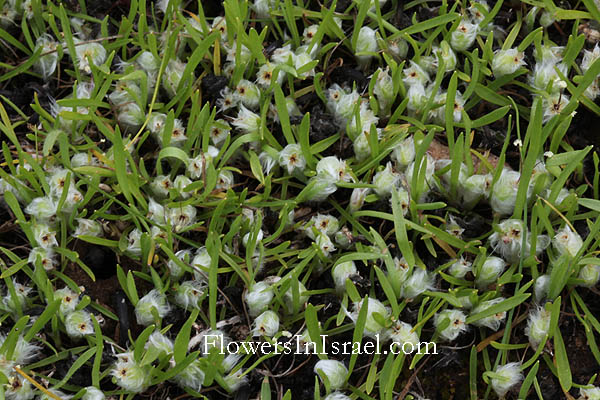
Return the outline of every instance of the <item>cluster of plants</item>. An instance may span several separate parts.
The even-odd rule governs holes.
[[[458,354],[466,380],[455,380],[465,398],[550,398],[541,377],[543,370],[568,399],[600,399],[597,375],[576,372],[579,355],[600,363],[597,284],[600,279],[600,175],[595,122],[600,117],[600,1],[364,1],[258,0],[126,2],[112,4],[102,16],[90,13],[90,3],[0,0],[0,130],[2,134],[0,236],[0,397],[12,400],[165,397],[229,398],[241,392],[252,398],[376,399],[409,398],[450,398],[449,389],[429,385],[419,391],[413,381],[428,360],[446,356],[425,354],[329,354],[321,339],[417,348],[424,341]],[[232,342],[262,341],[282,350],[294,335],[302,338],[295,355],[273,352],[224,354],[218,350]],[[101,301],[90,293],[114,281],[124,296],[116,303]],[[577,353],[568,351],[573,331],[560,330],[568,318],[583,334]],[[114,261],[93,262],[86,253],[114,254]]]

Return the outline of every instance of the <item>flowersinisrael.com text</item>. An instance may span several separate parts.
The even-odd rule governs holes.
[[[233,341],[225,342],[223,335],[205,335],[202,352],[208,353],[211,348],[215,348],[222,354],[234,354],[238,353],[247,354],[312,354],[340,355],[363,354],[369,355],[406,354],[438,354],[436,342],[420,342],[416,344],[408,342],[403,343],[393,342],[382,342],[379,335],[375,336],[374,341],[356,342],[349,341],[345,342],[333,341],[327,341],[327,335],[320,335],[320,348],[324,350],[319,354],[317,343],[305,340],[305,336],[297,335],[276,339],[272,342],[264,341],[245,341],[241,342]]]

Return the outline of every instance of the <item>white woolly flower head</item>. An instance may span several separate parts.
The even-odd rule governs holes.
[[[277,65],[268,61],[260,67],[257,73],[256,78],[256,83],[260,88],[264,89],[268,89],[271,85],[273,81],[275,72],[275,67],[276,69]],[[280,70],[279,71],[275,82],[278,86],[282,85],[286,75],[284,71]]]
[[[580,397],[576,400],[600,400],[600,388],[593,386],[592,387],[580,388]]]
[[[367,159],[371,154],[371,147],[369,143],[369,139],[371,132],[369,131],[361,131],[355,139],[353,143],[353,148],[357,161],[361,162]],[[379,140],[379,133],[377,135]],[[355,120],[353,118],[353,123]],[[347,131],[350,132],[350,130]]]
[[[260,127],[260,116],[254,113],[248,109],[242,104],[238,113],[237,117],[232,122],[233,126],[245,133],[257,133]]]
[[[135,393],[143,392],[150,385],[150,371],[148,366],[142,366],[135,362],[132,352],[117,354],[117,360],[111,373],[115,380],[117,385],[130,392]]]
[[[237,392],[242,386],[246,385],[249,380],[248,375],[243,375],[245,371],[241,368],[223,377],[223,382],[224,380],[226,390],[230,393]]]
[[[172,341],[166,336],[159,331],[154,331],[148,338],[144,348],[147,349],[151,348],[155,351],[161,354],[167,355],[172,353],[174,346]]]
[[[286,45],[281,47],[274,50],[271,56],[271,61],[276,64],[289,64],[290,59],[294,60],[293,59],[294,54],[291,48],[291,44]]]
[[[526,64],[524,60],[524,53],[519,51],[515,48],[511,48],[505,50],[499,49],[495,51],[494,56],[492,60],[492,70],[495,76],[498,77],[515,73],[518,69]]]
[[[457,238],[462,238],[462,235],[465,230],[456,220],[452,214],[449,214],[444,227],[445,231],[451,235]]]
[[[136,62],[145,72],[149,73],[154,72],[159,70],[160,64],[159,60],[149,51],[144,51],[136,58]]]
[[[434,320],[434,324],[440,336],[447,341],[454,341],[461,333],[465,332],[468,328],[466,324],[466,315],[462,311],[454,309],[446,309],[435,315]],[[448,325],[442,329],[444,321],[448,321]]]
[[[259,160],[264,172],[268,175],[271,171],[274,166],[277,165],[278,161],[277,159],[272,156],[272,155],[265,151],[262,151],[258,156]]]
[[[373,89],[373,92],[377,98],[379,105],[380,110],[387,110],[392,104],[395,99],[394,92],[394,84],[389,72],[389,66],[384,69],[378,68],[378,72]]]
[[[7,400],[29,400],[34,398],[36,392],[34,388],[29,381],[22,377],[18,375],[12,375],[7,372],[5,374],[9,380],[5,386],[4,396],[5,394]]]
[[[94,329],[91,317],[91,314],[83,310],[78,311],[73,311],[67,314],[65,318],[65,328],[68,335],[72,338],[79,338],[84,336],[94,334]]]
[[[82,194],[79,190],[73,188],[69,188],[68,192],[62,207],[61,211],[65,213],[70,213],[74,211],[80,204],[84,198]]]
[[[390,156],[397,164],[400,169],[403,169],[413,162],[416,154],[415,149],[414,137],[412,135],[407,137],[395,146]]]
[[[105,400],[105,396],[103,392],[97,388],[93,386],[89,386],[85,388],[86,392],[85,393],[81,398],[83,400]]]
[[[102,44],[98,42],[83,43],[74,37],[75,45],[75,50],[76,54],[75,61],[79,69],[87,74],[91,74],[91,65],[99,66],[105,62],[107,55],[106,50]]]
[[[418,346],[419,342],[419,338],[418,334],[414,331],[413,326],[405,322],[401,321],[397,321],[386,331],[386,336],[394,342],[400,349],[404,350],[406,344],[410,344],[412,349]]]
[[[142,232],[138,228],[134,228],[128,235],[128,243],[126,251],[136,256],[141,256],[141,238]]]
[[[472,262],[465,260],[463,256],[462,256],[453,262],[450,266],[448,272],[453,276],[460,279],[463,279],[467,273],[472,271]]]
[[[431,92],[431,87],[426,87],[420,83],[416,83],[408,87],[407,96],[408,99],[407,108],[412,114],[420,114],[423,109],[427,103]]]
[[[453,49],[457,51],[465,51],[469,49],[474,43],[476,38],[479,31],[479,25],[472,23],[467,19],[463,19],[459,24],[456,29],[451,35],[450,43]]]
[[[540,306],[530,313],[525,330],[525,334],[528,336],[531,346],[535,349],[541,342],[545,338],[548,333],[550,328],[551,312]]]
[[[270,284],[264,281],[260,281],[251,286],[250,290],[245,293],[245,301],[248,307],[248,312],[250,316],[255,317],[267,310],[274,296],[274,294]]]
[[[579,234],[571,229],[569,225],[565,225],[561,230],[559,230],[553,238],[552,243],[554,247],[560,255],[566,254],[570,257],[575,257],[583,245],[583,240]]]
[[[159,239],[161,239],[165,241],[165,243],[168,239],[168,233],[157,226],[151,226],[150,236],[155,242]]]
[[[501,324],[506,318],[506,310],[483,318],[473,322],[474,325],[482,327],[486,327],[494,331],[498,330]],[[498,304],[505,300],[504,298],[500,297],[491,300],[483,301],[478,305],[471,311],[471,315],[475,315],[488,309],[493,306]]]
[[[583,58],[580,66],[583,73],[585,74],[587,71],[596,60],[600,59],[600,48],[597,43],[596,43],[592,51],[586,50],[583,51]]]
[[[423,86],[427,84],[430,80],[429,74],[418,64],[413,61],[410,61],[410,66],[403,69],[403,73],[404,77],[403,82],[410,87],[419,84]]]
[[[200,303],[206,293],[207,283],[203,280],[192,280],[188,281],[185,281],[176,286],[174,298],[175,302],[186,310],[189,308],[200,309]]]
[[[478,287],[482,288],[487,286],[495,282],[500,276],[504,270],[506,266],[506,262],[501,258],[492,256],[488,256],[483,263],[479,271],[476,271],[476,278],[475,282]]]
[[[538,61],[536,64],[532,73],[529,77],[529,84],[536,89],[543,91],[547,90],[549,86],[551,86],[550,93],[557,93],[568,86],[564,80],[562,80],[556,70],[560,71],[563,76],[567,76],[567,66],[563,63],[557,63],[553,61]]]
[[[474,174],[466,179],[463,185],[463,192],[462,190],[463,201],[468,208],[475,206],[481,199],[488,198],[490,194],[492,186],[493,178],[493,174]]]
[[[205,280],[205,277],[212,263],[212,259],[206,247],[202,246],[203,247],[198,248],[194,257],[191,262],[193,266],[200,271],[195,271],[194,275],[197,280]]]
[[[92,154],[83,152],[79,152],[74,154],[71,158],[71,167],[75,168],[83,166],[99,166],[100,164],[99,160],[94,156]]]
[[[0,355],[0,372],[1,372],[8,376],[14,372],[12,367],[14,364],[19,365],[28,364],[37,357],[41,348],[38,346],[27,341],[21,336],[19,336],[14,347],[13,354],[11,358],[7,360],[5,355]],[[0,334],[0,347],[4,344],[6,337],[4,334]]]
[[[396,189],[399,184],[401,180],[401,175],[397,172],[393,170],[391,162],[388,162],[386,166],[383,170],[376,173],[373,177],[372,183],[376,186],[374,190],[379,197],[383,198],[387,198],[391,196],[392,191]]]
[[[358,36],[356,44],[355,53],[357,54],[358,62],[363,64],[369,60],[373,56],[369,53],[377,52],[378,48],[376,37],[376,31],[367,26],[363,26],[360,30]]]
[[[293,282],[282,295],[283,305],[282,309],[288,314],[292,314],[296,311],[294,301],[294,289],[293,285],[297,282]],[[303,308],[309,297],[306,293],[307,289],[301,281],[297,281],[298,289],[298,299],[299,307]],[[280,282],[281,285],[284,282],[276,277],[269,277],[264,280],[268,282],[270,280],[274,283]]]
[[[165,207],[152,198],[150,196],[148,203],[148,210],[147,217],[153,221],[157,223],[162,225],[166,223],[165,214]]]
[[[597,284],[600,279],[600,265],[595,265],[589,264],[582,267],[579,272],[578,277],[584,282],[579,286],[589,287],[593,287]]]
[[[157,175],[154,179],[150,184],[153,191],[156,195],[162,198],[169,196],[169,190],[173,189],[174,185],[172,181],[169,176],[161,175]]]
[[[411,200],[409,192],[404,185],[400,185],[395,189],[397,194],[397,199],[399,207],[402,212],[403,216],[406,216],[410,208],[410,202]],[[395,200],[392,196],[390,199],[390,205]]]
[[[162,143],[162,134],[166,123],[167,115],[162,113],[157,113],[153,112],[150,117],[148,125],[148,128],[158,142]]]
[[[181,278],[184,275],[185,271],[182,267],[173,260],[169,260],[167,264],[170,274],[170,276],[177,280]],[[183,249],[176,252],[175,255],[178,259],[184,263],[187,261],[189,263],[193,257],[191,250],[187,249]]]
[[[317,33],[318,29],[319,29],[319,25],[314,24],[305,28],[303,32],[303,41],[305,44],[309,44],[313,39]]]
[[[338,264],[333,267],[331,271],[332,277],[334,281],[336,289],[338,293],[344,293],[346,286],[346,281],[352,277],[358,275],[358,271],[354,262],[355,261],[347,261]]]
[[[210,139],[215,146],[218,146],[225,141],[230,134],[231,128],[230,124],[226,121],[222,119],[217,119],[213,124],[209,132]]]
[[[336,250],[336,249],[330,237],[323,233],[321,232],[316,236],[315,241],[316,246],[320,249],[321,253],[326,257],[329,257],[330,253]]]
[[[44,33],[37,38],[35,50],[41,49],[41,54],[48,53],[42,56],[34,63],[34,67],[35,71],[42,75],[43,79],[48,79],[53,74],[56,69],[58,58],[58,53],[56,50],[59,44],[48,34]]]
[[[200,391],[204,382],[205,378],[205,373],[202,368],[202,365],[199,359],[195,359],[189,366],[185,368],[173,378],[173,381],[177,383],[180,387],[185,388],[189,388],[195,391]]]
[[[108,97],[110,101],[113,105],[117,107],[125,105],[127,103],[132,103],[141,98],[141,89],[135,82],[128,80],[118,80],[114,89]]]
[[[550,277],[549,273],[544,275],[540,275],[535,281],[534,286],[534,290],[535,298],[538,303],[541,303],[544,298],[546,298],[549,292],[550,281]]]
[[[445,112],[447,100],[447,92],[441,92],[434,97],[434,103],[437,107],[429,112],[430,119],[443,123],[445,122]],[[462,119],[462,111],[464,110],[464,106],[465,102],[460,92],[456,90],[455,95],[453,110],[453,118],[454,122],[460,122]]]
[[[490,241],[492,248],[502,256],[506,260],[511,263],[516,262],[520,259],[522,248],[523,238],[528,232],[526,227],[522,220],[514,219],[507,219],[498,224],[494,232],[490,237]],[[548,246],[550,239],[544,235],[538,235],[536,243],[536,250],[536,255]],[[528,235],[526,242],[523,256],[527,258],[530,254],[531,240]]]
[[[50,270],[57,266],[58,264],[57,254],[50,248],[46,249],[42,247],[34,247],[29,254],[28,258],[28,262],[34,265],[39,256],[40,258],[40,262],[42,266],[45,270]]]
[[[243,79],[237,84],[234,94],[237,98],[237,101],[241,103],[245,106],[251,109],[257,109],[259,105],[260,99],[260,90],[257,85],[247,80]]]
[[[600,94],[600,79],[596,78],[586,89],[584,93],[585,96],[592,100],[595,100]]]
[[[549,121],[554,117],[560,115],[568,104],[569,102],[569,96],[565,94],[559,93],[555,93],[544,99],[543,104],[543,123],[547,123]]]
[[[2,298],[2,305],[5,310],[16,313],[20,310],[23,311],[27,304],[28,296],[31,292],[33,288],[24,284],[22,284],[16,281],[15,278],[12,278],[12,283],[14,287],[16,297],[9,292],[6,296]]]
[[[452,160],[448,159],[439,159],[435,161],[435,168],[440,178],[441,184],[447,191],[450,191],[452,182]],[[467,167],[464,163],[460,162],[458,169],[458,180],[457,184],[459,189],[463,187],[466,181],[469,176]],[[440,171],[445,171],[443,173]]]
[[[337,108],[338,104],[342,98],[342,96],[346,95],[346,91],[342,87],[335,83],[326,90],[327,107],[329,111],[335,113]]]
[[[182,232],[183,230],[196,222],[196,218],[197,210],[194,206],[190,205],[184,206],[179,206],[169,209],[167,217],[173,227],[174,231],[178,233]]]
[[[341,248],[346,250],[350,248],[352,246],[354,239],[352,234],[349,229],[345,226],[343,226],[340,231],[336,232],[334,235],[334,239],[335,243],[341,247]]]
[[[348,370],[342,362],[334,360],[319,360],[314,367],[314,371],[319,377],[323,381],[325,377],[329,384],[330,389],[335,390],[341,389],[345,386],[348,373]]]
[[[218,149],[210,145],[207,152],[205,153],[202,152],[195,157],[188,160],[187,171],[191,179],[195,180],[202,178],[205,173],[208,164],[218,155],[219,151]]]
[[[304,46],[299,46],[293,54],[292,58],[294,67],[298,74],[299,79],[303,80],[311,76],[314,76],[314,67],[299,73],[298,70],[305,69],[307,64],[312,63],[318,47],[314,45],[309,53],[308,45],[302,45]]]
[[[279,330],[279,317],[274,311],[268,310],[262,313],[255,318],[253,332],[253,336],[260,336],[273,337]]]
[[[103,230],[102,226],[98,221],[89,219],[81,218],[77,218],[77,227],[73,234],[74,238],[82,235],[100,237],[103,235]]]
[[[183,77],[184,72],[187,64],[182,62],[178,59],[171,59],[168,63],[165,69],[164,73],[162,77],[162,86],[165,90],[169,96],[171,98],[175,97],[179,85]],[[185,77],[188,79],[194,80],[193,71],[190,77]]]
[[[521,363],[514,362],[498,366],[494,371],[498,376],[491,379],[491,385],[493,389],[500,398],[503,398],[509,390],[515,386],[523,380],[523,375],[521,371]]]
[[[56,239],[56,232],[50,228],[47,224],[43,223],[37,223],[39,224],[34,224],[33,228],[33,232],[36,239],[37,244],[44,249],[48,249],[59,245]]]
[[[237,64],[241,64],[243,65],[248,63],[251,57],[251,53],[249,49],[243,44],[240,46],[236,40],[233,44],[234,45],[230,46],[223,44],[227,54],[226,57],[227,61],[229,61],[233,67]],[[239,57],[237,57],[238,48],[239,46]]]
[[[377,334],[381,334],[386,327],[380,323],[380,317],[387,320],[390,316],[390,310],[378,300],[373,298],[367,298],[367,315],[364,330],[364,335],[371,337],[376,337]],[[356,323],[361,309],[364,305],[364,299],[353,304],[353,311],[347,315]],[[379,317],[374,317],[377,313]]]
[[[225,17],[221,16],[216,16],[218,17],[215,17],[211,26],[211,33],[214,32],[219,32],[221,41],[226,41],[227,39],[227,25]]]
[[[406,281],[409,276],[411,269],[404,257],[400,258],[396,257],[392,260],[394,261],[394,265],[393,269],[388,270],[388,278],[394,287],[400,288],[399,292],[396,294],[400,295],[402,286]]]
[[[57,208],[57,204],[49,195],[44,197],[38,197],[33,199],[24,209],[25,213],[29,214],[35,217],[37,220],[44,221],[50,220],[51,218],[55,216]]]
[[[171,309],[170,305],[168,304],[166,296],[156,289],[153,289],[140,299],[139,300],[135,307],[136,321],[137,319],[138,324],[146,326],[154,322],[153,310],[155,310],[159,318],[163,318],[168,314]]]
[[[339,229],[339,222],[337,218],[329,214],[322,214],[318,213],[314,216],[311,219],[307,225],[305,231],[308,237],[314,240],[318,235],[320,233],[330,236],[334,235]]]
[[[349,208],[351,212],[359,211],[362,207],[368,194],[371,192],[371,188],[354,188],[351,195],[350,200]]]
[[[500,176],[500,177],[494,185],[490,199],[490,204],[494,212],[504,215],[507,215],[512,213],[514,209],[519,184],[521,177],[520,173],[504,168]]]
[[[306,166],[306,161],[302,152],[300,145],[296,144],[288,144],[279,154],[279,165],[287,170],[288,174],[292,174],[295,170],[302,172]]]
[[[342,90],[336,102],[335,99],[338,94],[338,90],[334,90],[329,93],[329,100],[328,104],[332,103],[335,106],[333,111],[336,117],[337,124],[343,125],[350,119],[354,116],[356,106],[360,101],[360,96],[356,90],[352,91],[348,93]]]
[[[429,273],[425,270],[420,268],[414,268],[411,276],[407,278],[404,282],[402,286],[402,297],[409,299],[415,298],[419,295],[428,290],[433,290],[434,279],[434,275]]]
[[[173,182],[174,187],[178,193],[181,198],[185,199],[189,198],[192,194],[192,192],[183,190],[192,183],[192,180],[184,175],[179,175],[177,176],[176,176]]]
[[[444,64],[444,72],[450,72],[456,69],[457,58],[455,53],[445,40],[438,46],[433,46],[432,48],[431,55],[421,57],[419,62],[422,68],[435,75],[440,66],[440,60],[442,60]]]
[[[333,183],[338,182],[348,182],[353,179],[349,171],[349,167],[347,166],[346,161],[341,160],[334,156],[329,156],[322,159],[317,163],[316,170],[318,176],[325,180]]]
[[[253,232],[248,232],[243,236],[242,241],[242,243],[244,247],[248,247],[248,244],[253,234]],[[260,229],[259,229],[256,235],[255,243],[258,243],[262,241],[264,237],[264,232]]]
[[[65,286],[64,288],[55,290],[54,293],[54,299],[61,299],[61,303],[59,308],[60,314],[65,315],[75,310],[76,307],[79,303],[79,296],[73,291],[69,287]]]
[[[471,6],[467,8],[468,13],[471,19],[474,23],[479,24],[485,19],[485,17],[489,11],[489,7],[486,0],[475,0],[471,2]]]

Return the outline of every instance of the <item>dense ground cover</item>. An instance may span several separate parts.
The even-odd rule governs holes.
[[[316,1],[308,0],[55,2],[0,0],[0,195],[0,397],[10,399],[197,398],[276,399],[495,399],[600,399],[598,373],[600,204],[599,135],[600,5],[597,1]],[[424,342],[435,346],[437,354],[410,352]],[[361,344],[361,351],[340,351],[342,343]],[[242,343],[261,344],[263,352],[244,351]],[[220,345],[240,352],[219,352]]]

